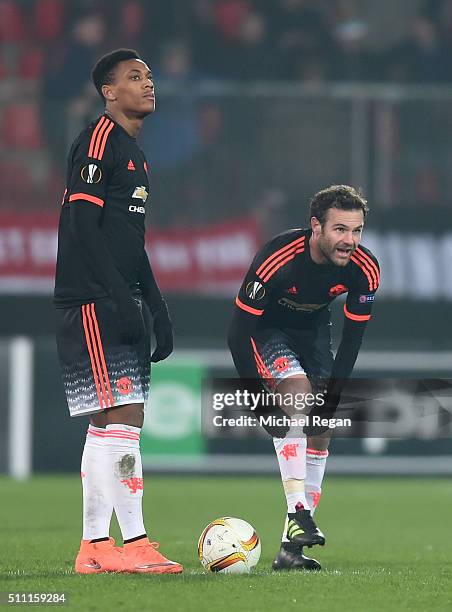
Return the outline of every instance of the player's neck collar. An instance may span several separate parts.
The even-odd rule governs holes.
[[[111,114],[106,108],[104,111],[104,115],[108,117],[111,121],[113,121],[115,125],[120,130],[129,138],[135,141],[136,137],[132,136]]]

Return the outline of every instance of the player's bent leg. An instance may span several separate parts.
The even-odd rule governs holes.
[[[312,437],[308,437],[306,457],[306,479],[305,484],[306,496],[311,510],[311,514],[313,515],[320,501],[322,490],[322,485],[325,472],[327,458],[329,453],[328,449],[331,439],[332,429],[321,436]]]
[[[278,462],[287,504],[287,513],[296,512],[296,508],[307,508],[308,504],[305,494],[306,462],[306,438],[301,427],[292,427],[284,438],[272,438]],[[297,392],[308,392],[310,388],[308,379],[303,375],[296,376],[284,379],[279,384],[276,391],[282,397],[295,397]],[[289,416],[293,416],[296,411],[294,403],[283,408]],[[282,536],[288,541],[287,533]]]
[[[312,384],[314,395],[319,394],[325,398],[334,363],[334,359],[331,349],[331,332],[329,326],[318,328],[314,337],[309,339],[303,348],[304,363]],[[309,430],[304,429],[307,433],[306,476],[306,496],[310,505],[311,513],[314,513],[319,503],[322,491],[322,486],[329,446],[333,430],[329,429],[318,435],[310,434]],[[316,412],[313,406],[313,412]]]
[[[286,438],[274,438],[274,444],[277,456],[287,503],[288,521],[287,530],[283,539],[300,546],[306,546],[310,547],[317,544],[325,545],[325,537],[312,519],[309,504],[306,498],[305,486],[306,472],[306,437],[303,432],[303,426],[296,425],[288,431]],[[292,416],[306,414],[309,407],[304,404],[302,400],[312,390],[309,381],[304,374],[298,374],[284,379],[278,384],[277,391],[284,398],[293,398],[292,402],[285,402],[284,409]]]
[[[278,383],[276,393],[280,394],[284,400],[284,404],[280,407],[290,417],[299,415],[300,417],[307,414],[310,408],[310,405],[306,405],[305,399],[312,391],[310,381],[304,373],[299,373],[285,378]]]
[[[140,433],[144,415],[144,406],[140,403],[127,404],[111,409],[100,415],[91,416],[91,420],[105,425],[104,441],[111,480],[111,497],[124,542],[123,553],[124,571],[134,573],[180,573],[184,570],[180,564],[165,558],[157,549],[159,543],[149,542],[143,520],[142,501],[144,489],[141,456],[139,446]]]
[[[283,410],[289,415],[306,414],[306,406],[297,401],[312,392],[311,385],[299,360],[298,356],[290,345],[290,340],[278,330],[273,333],[269,332],[256,339],[255,353],[257,353],[257,373],[262,379],[263,384],[273,391],[276,382],[276,391],[282,397],[293,398],[292,402],[284,402]],[[304,491],[306,472],[306,438],[302,426],[295,430],[291,430],[285,438],[274,437],[273,440],[286,496],[288,513],[296,515],[297,510],[296,505],[301,504],[305,510],[304,514],[309,515],[309,506]],[[290,519],[288,515],[282,538],[281,549],[289,544],[288,525]],[[288,567],[289,561],[285,552],[280,552],[275,562],[278,567],[282,564]],[[324,542],[324,536],[319,540],[320,530],[316,538],[305,537],[311,544]],[[297,556],[302,563],[302,549],[299,543],[295,543],[293,550],[297,549]],[[301,526],[297,524],[298,536],[302,530]],[[306,521],[302,515],[299,519]],[[312,565],[309,559],[306,564]],[[292,531],[296,526],[292,523]],[[298,505],[299,511],[303,509]],[[282,556],[286,557],[284,562]]]

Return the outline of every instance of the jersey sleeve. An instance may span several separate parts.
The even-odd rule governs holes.
[[[331,409],[337,407],[342,390],[347,380],[351,376],[361,345],[367,324],[371,317],[371,312],[375,296],[380,280],[380,271],[377,259],[366,249],[359,247],[352,256],[352,262],[356,264],[355,281],[349,291],[344,308],[345,317],[341,341],[335,359],[327,393]]]
[[[377,290],[380,282],[380,270],[378,262],[371,252],[359,246],[351,258],[356,267],[355,271],[356,279],[354,285],[350,288],[344,308],[345,317],[349,320],[359,323],[364,323],[370,320],[372,308]]]
[[[96,124],[93,130],[88,131],[81,136],[72,152],[66,197],[66,201],[70,203],[77,201],[85,201],[103,208],[105,201],[107,186],[114,166],[111,132],[116,124],[104,115]]]
[[[281,280],[286,269],[284,265],[304,250],[305,236],[299,231],[290,231],[275,237],[262,248],[256,255],[242,283],[236,299],[236,306],[243,311],[258,317],[262,316],[269,302],[272,289],[276,287]]]

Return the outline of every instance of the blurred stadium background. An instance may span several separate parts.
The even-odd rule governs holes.
[[[101,53],[120,46],[136,47],[154,70],[158,110],[145,124],[140,141],[150,163],[151,187],[148,247],[155,272],[168,299],[175,326],[176,351],[168,361],[155,367],[151,403],[143,435],[144,464],[151,470],[237,471],[276,471],[272,444],[259,434],[250,438],[238,433],[201,435],[201,379],[234,374],[224,341],[234,295],[255,250],[267,238],[284,229],[307,224],[307,200],[316,190],[333,183],[349,183],[363,188],[371,207],[364,240],[382,264],[382,285],[357,366],[358,376],[449,377],[452,360],[451,306],[452,294],[452,0],[192,0],[126,0],[122,1],[0,0],[0,381],[1,391],[0,470],[21,479],[31,472],[78,471],[85,422],[69,420],[56,358],[51,294],[56,250],[56,232],[67,149],[78,131],[102,110],[89,78],[91,65]],[[392,407],[395,431],[404,431],[406,440],[368,439],[336,440],[329,463],[329,472],[438,474],[452,472],[450,441],[440,427],[437,406],[423,414],[413,412],[402,396],[396,396]],[[340,307],[334,309],[336,343],[340,332]]]

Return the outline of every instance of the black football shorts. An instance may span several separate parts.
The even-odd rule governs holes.
[[[258,376],[269,390],[274,390],[279,383],[286,378],[296,375],[303,374],[313,381],[320,379],[326,380],[330,377],[334,360],[331,348],[331,342],[330,325],[324,325],[302,330],[268,328],[258,330],[251,339],[253,349],[254,365]]]
[[[103,298],[90,303],[74,307],[56,309],[56,331],[57,349],[70,416],[92,414],[110,408],[131,403],[146,403],[149,391],[150,379],[151,331],[151,316],[145,303],[139,298],[135,298],[143,316],[145,331],[142,338],[137,344],[131,345],[124,344],[121,340],[118,313],[114,302],[108,298]]]

